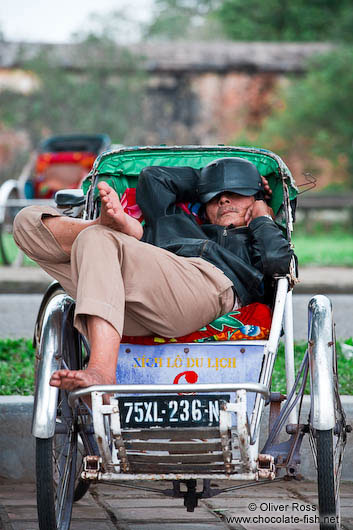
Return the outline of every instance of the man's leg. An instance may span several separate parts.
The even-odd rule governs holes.
[[[142,229],[139,223],[134,219],[126,221],[117,194],[105,183],[100,183],[99,187],[102,203],[101,215],[97,220],[87,221],[63,216],[52,207],[29,207],[22,210],[18,215],[14,224],[14,237],[19,247],[45,270],[60,282],[70,295],[76,298],[76,282],[72,282],[70,257],[72,245],[79,234],[90,225],[105,225],[114,228],[125,226],[126,230],[138,237],[142,235]],[[84,372],[72,371],[67,379],[68,370],[57,371],[51,381],[51,385],[71,389],[96,383],[114,383],[118,352],[120,341],[120,336],[109,322],[97,316],[88,316],[87,321],[87,333],[91,348],[91,359],[89,365],[89,369]],[[79,379],[83,372],[84,378]],[[62,385],[61,377],[65,381]]]
[[[102,226],[85,226],[76,222],[77,232],[70,231],[74,244],[72,278],[68,275],[72,289],[77,290],[77,307],[75,325],[92,341],[91,360],[86,373],[62,371],[53,374],[53,385],[70,389],[87,386],[96,383],[111,383],[115,378],[115,367],[122,331],[125,323],[125,333],[133,335],[156,334],[167,336],[179,336],[199,328],[231,308],[232,296],[231,283],[219,269],[198,258],[182,258],[156,247],[137,241],[136,237],[130,237]],[[50,222],[54,235],[42,221],[40,216],[31,228],[33,235],[39,226],[42,238],[47,238],[61,256],[56,256],[47,263],[45,252],[38,259],[36,245],[30,249],[31,257],[57,279],[57,262],[64,259],[67,268],[70,257],[63,249],[70,241],[62,242],[60,228],[55,232],[61,221],[56,224]],[[114,217],[112,227],[119,213],[119,200],[114,191],[107,189],[107,199],[101,202],[108,217]],[[25,229],[21,241],[28,240]],[[61,281],[64,288],[70,292],[68,285]],[[41,253],[46,247],[45,243],[41,248]]]
[[[72,390],[81,387],[85,387],[96,384],[114,384],[116,381],[116,371],[120,341],[120,336],[113,326],[105,320],[97,316],[87,316],[87,328],[91,351],[89,364],[86,370],[69,370],[65,369],[54,372],[50,381],[51,385],[63,388],[67,390]]]
[[[233,294],[230,280],[220,271],[200,258],[182,258],[164,250],[108,228],[100,226],[92,226],[81,232],[72,247],[72,273],[73,281],[77,287],[77,301],[75,315],[75,327],[84,334],[88,335],[92,344],[91,357],[88,367],[85,371],[75,371],[61,370],[52,375],[51,384],[70,390],[95,384],[109,384],[114,383],[119,344],[123,331],[131,335],[146,335],[179,336],[195,330],[208,323],[218,316],[230,310],[233,302]]]

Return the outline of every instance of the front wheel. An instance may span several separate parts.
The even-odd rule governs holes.
[[[65,433],[60,434],[48,439],[36,439],[36,464],[37,486],[37,504],[39,528],[49,530],[68,530],[70,526],[72,509],[74,498],[76,467],[77,443],[77,434],[68,426],[69,430]]]
[[[90,429],[90,421],[87,409],[81,405],[71,408],[68,402],[68,392],[64,390],[59,390],[57,395],[55,421],[55,427],[50,437],[36,437],[36,469],[38,521],[40,530],[68,530],[70,526],[73,502],[84,495],[88,488],[88,483],[82,484],[80,480],[80,469],[83,458],[89,449]],[[85,362],[85,350],[81,337],[73,326],[74,304],[62,294],[62,290],[59,285],[53,287],[53,292],[48,293],[47,299],[37,320],[37,324],[40,329],[39,362],[44,364],[44,358],[53,354],[52,349],[54,348],[54,357],[61,357],[61,367],[74,370],[81,369]],[[42,365],[36,381],[38,401],[43,401],[45,393],[45,385],[50,384],[46,379],[48,375]]]

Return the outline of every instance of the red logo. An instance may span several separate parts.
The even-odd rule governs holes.
[[[173,384],[179,384],[180,378],[185,377],[185,379],[188,384],[192,384],[196,383],[198,379],[198,375],[196,372],[192,371],[184,371],[176,376],[174,379]],[[179,395],[183,395],[196,394],[191,392],[189,393],[179,393]],[[181,385],[183,382],[180,383]]]

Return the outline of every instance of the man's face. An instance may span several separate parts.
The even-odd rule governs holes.
[[[228,226],[232,223],[235,227],[246,226],[245,218],[245,214],[255,201],[254,196],[244,196],[236,193],[225,191],[227,192],[222,192],[216,196],[206,204],[206,214],[210,223],[222,226]]]

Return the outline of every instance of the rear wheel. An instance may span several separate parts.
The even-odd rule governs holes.
[[[310,433],[312,446],[317,468],[318,499],[320,519],[321,517],[320,530],[336,530],[340,528],[340,493],[339,491],[343,460],[343,456],[346,442],[346,423],[340,400],[336,401],[336,424],[334,429],[325,430],[311,429]]]
[[[322,431],[316,430],[316,437],[317,461],[318,489],[318,495],[321,521],[320,524],[320,529],[331,530],[335,530],[340,527],[339,524],[340,509],[339,502],[339,483],[337,475],[338,469],[334,447],[334,436],[332,428],[331,430]]]
[[[311,309],[310,336],[308,351],[310,359],[309,363],[310,369],[312,402],[309,426],[310,441],[317,470],[318,498],[320,521],[320,530],[337,530],[341,527],[340,520],[340,494],[339,490],[347,431],[346,419],[340,399],[337,366],[337,360],[331,305],[329,300],[321,295],[312,299],[309,304],[309,312]]]

